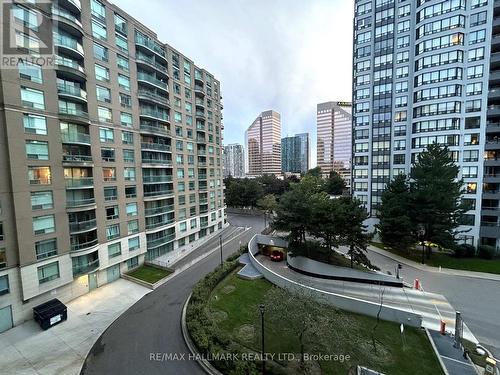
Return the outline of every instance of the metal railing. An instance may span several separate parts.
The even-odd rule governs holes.
[[[94,229],[98,226],[97,225],[96,219],[92,219],[90,220],[75,222],[69,222],[69,226],[70,232],[76,232]]]
[[[65,186],[69,188],[80,187],[92,187],[94,183],[93,182],[93,178],[91,177],[84,177],[80,178],[65,178]]]
[[[95,204],[95,198],[87,198],[83,199],[67,199],[66,203],[66,207],[72,208],[75,207],[84,206],[88,205]]]
[[[81,242],[75,242],[71,243],[71,251],[80,251],[86,249],[91,248],[97,245],[98,244],[98,240],[97,238],[90,241],[79,243]]]
[[[145,216],[152,216],[154,215],[166,213],[174,211],[174,205],[163,205],[165,206],[158,207],[146,208],[145,211]]]

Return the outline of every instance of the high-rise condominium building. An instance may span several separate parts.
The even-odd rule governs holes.
[[[245,162],[244,149],[243,145],[239,144],[230,144],[225,146],[224,147],[224,177],[231,176],[237,178],[241,178],[245,176],[244,167],[245,169]]]
[[[417,154],[433,143],[447,146],[460,169],[459,178],[464,178],[466,190],[463,199],[469,201],[471,209],[467,214],[460,240],[472,244],[489,244],[499,246],[499,179],[498,144],[500,111],[495,107],[499,97],[495,88],[500,84],[495,70],[498,66],[495,52],[500,50],[498,41],[491,36],[499,31],[493,16],[499,13],[494,1],[480,0],[449,0],[433,1],[357,0],[355,4],[354,77],[353,87],[354,113],[354,152],[353,187],[355,195],[366,204],[372,217],[370,223],[375,223],[382,192],[392,177],[403,172],[408,174]]]
[[[273,174],[277,175],[281,174],[281,117],[279,113],[273,110],[269,110],[261,113],[247,130],[245,134],[246,151],[247,155],[246,160],[246,173],[250,176],[257,176],[265,174]]]
[[[309,133],[301,133],[294,136],[286,137],[281,139],[281,156],[282,172],[287,173],[306,173],[309,168]]]
[[[352,147],[352,105],[348,102],[332,102],[319,103],[317,106],[317,166],[321,167],[322,173],[327,174],[334,170],[343,176],[348,186],[350,186]]]
[[[222,178],[222,133],[220,84],[209,72],[194,65],[192,61],[170,46],[158,40],[156,34],[110,2],[93,0],[60,0],[42,10],[40,5],[28,3],[13,5],[13,21],[25,29],[38,27],[37,18],[52,19],[55,66],[21,64],[0,70],[0,327],[5,328],[32,316],[32,307],[55,297],[66,301],[116,279],[124,272],[150,259],[160,257],[167,262],[177,259],[224,225],[224,204]],[[20,51],[37,53],[39,42],[31,36],[20,34],[16,39]]]

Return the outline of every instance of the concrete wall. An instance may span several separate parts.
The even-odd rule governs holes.
[[[378,304],[371,302],[326,291],[300,284],[292,280],[286,278],[272,271],[258,262],[255,256],[259,251],[258,244],[272,245],[286,248],[287,242],[279,238],[256,234],[250,241],[248,245],[250,261],[257,270],[263,274],[266,279],[274,284],[291,292],[298,291],[305,291],[318,301],[325,302],[341,309],[374,317],[376,317],[380,307]],[[387,306],[383,306],[380,313],[380,318],[384,320],[400,323],[410,326],[417,327],[421,327],[423,316]]]

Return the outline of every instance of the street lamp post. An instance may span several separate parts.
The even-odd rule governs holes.
[[[425,264],[425,247],[424,242],[425,230],[423,227],[423,225],[419,225],[418,232],[419,237],[421,241],[422,251],[422,264]]]
[[[264,318],[265,306],[264,304],[260,304],[259,306],[259,310],[261,315],[261,338],[262,342],[261,342],[262,370],[262,374],[264,375],[265,373],[265,360],[264,356],[265,352],[264,345]]]
[[[219,236],[220,244],[220,262],[222,268],[223,265],[223,256],[222,239],[222,235]]]

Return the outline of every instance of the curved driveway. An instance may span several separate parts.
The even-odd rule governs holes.
[[[183,304],[196,282],[220,263],[220,253],[217,251],[193,265],[141,299],[115,321],[98,339],[89,353],[81,370],[81,375],[134,374],[158,374],[187,375],[204,374],[197,362],[187,359],[189,351],[183,340],[180,325],[180,320]],[[229,215],[228,220],[232,226],[225,230],[223,235],[233,239],[223,244],[223,253],[226,257],[238,249],[240,243],[247,243],[253,235],[263,230],[263,221],[261,217],[241,215]],[[218,246],[219,238],[216,236],[202,246],[208,251]],[[252,227],[246,231],[241,227]],[[170,353],[171,359],[166,359]]]

